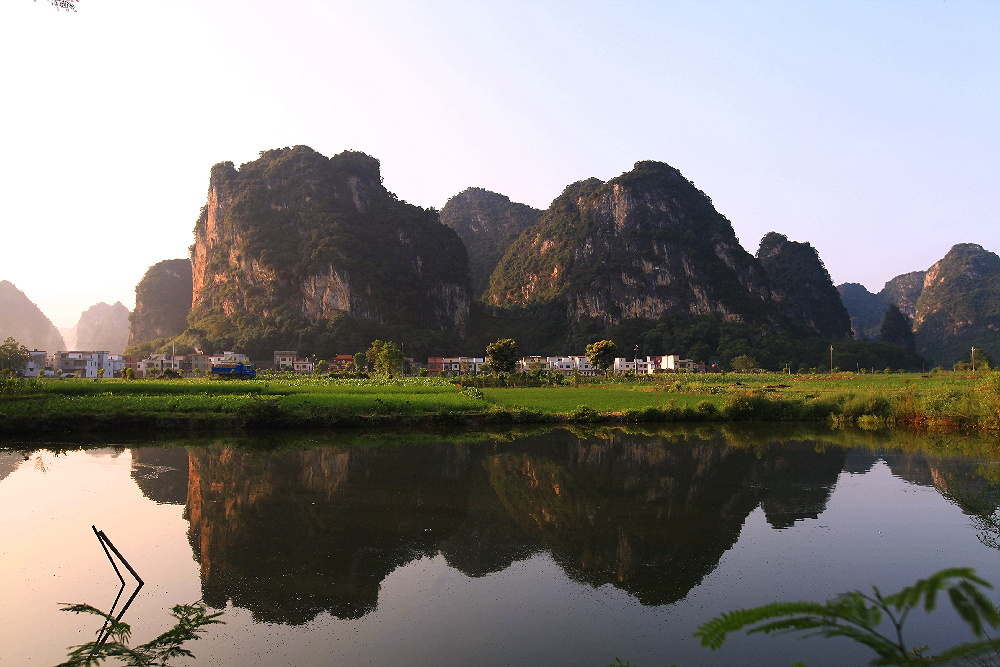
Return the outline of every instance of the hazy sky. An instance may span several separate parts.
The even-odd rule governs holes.
[[[73,326],[84,309],[100,301],[134,304],[134,287],[149,266],[161,260],[186,256],[214,162],[249,162],[262,150],[305,143],[328,156],[352,148],[379,158],[386,187],[413,204],[438,207],[469,185],[483,187],[543,209],[570,183],[592,176],[607,180],[647,158],[671,163],[711,196],[750,253],[772,229],[816,246],[836,283],[861,282],[874,292],[896,274],[927,268],[957,242],[973,242],[1000,252],[1000,2],[943,1],[867,2],[545,2],[420,2],[79,0],[77,13],[58,12],[45,0],[4,0],[0,5],[0,83],[3,122],[1,278],[15,283],[59,326]]]

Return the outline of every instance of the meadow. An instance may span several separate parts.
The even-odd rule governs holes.
[[[783,422],[828,422],[832,425],[946,431],[1000,431],[1000,372],[968,373],[947,372],[927,374],[870,374],[786,375],[777,373],[693,375],[572,379],[537,376],[499,380],[491,378],[347,378],[273,375],[251,381],[207,379],[146,380],[0,378],[0,433],[57,432],[124,429],[284,428],[383,425],[575,422],[662,422],[685,421]]]

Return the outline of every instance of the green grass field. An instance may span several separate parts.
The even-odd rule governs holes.
[[[148,427],[159,429],[217,425],[221,427],[279,427],[411,423],[427,420],[451,423],[472,420],[532,422],[537,421],[829,421],[835,425],[953,430],[1000,430],[1000,372],[973,374],[944,373],[929,375],[838,374],[820,377],[774,374],[666,375],[617,381],[598,379],[576,386],[554,381],[555,386],[493,387],[480,379],[470,381],[483,387],[462,387],[446,379],[417,378],[368,380],[301,377],[271,377],[250,381],[225,381],[205,379],[165,380],[45,380],[0,378],[0,432]]]

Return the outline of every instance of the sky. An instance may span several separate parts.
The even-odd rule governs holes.
[[[187,255],[213,163],[252,161],[262,150],[305,144],[326,155],[357,149],[380,159],[385,186],[406,202],[440,209],[451,196],[476,185],[544,210],[568,184],[593,176],[608,181],[644,159],[668,162],[708,194],[751,254],[768,231],[815,246],[836,284],[859,281],[875,293],[894,275],[928,268],[957,243],[976,243],[1000,253],[1000,1],[908,0],[904,2],[574,1],[343,2],[328,0],[79,0],[76,12],[57,11],[45,0],[4,0],[0,5],[0,113],[4,154],[0,167],[2,252],[0,278],[13,282],[59,327],[73,327],[83,310],[101,301],[134,306],[134,288],[150,265]]]

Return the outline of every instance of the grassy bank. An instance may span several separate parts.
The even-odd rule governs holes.
[[[185,380],[70,380],[0,379],[0,433],[61,432],[125,429],[163,430],[204,429],[304,428],[373,425],[472,424],[568,422],[660,422],[715,421],[746,422],[807,421],[874,428],[893,427],[933,431],[1000,431],[1000,372],[981,374],[858,375],[790,376],[778,374],[674,375],[534,387],[462,386],[446,379],[356,379],[281,377],[253,381]]]

